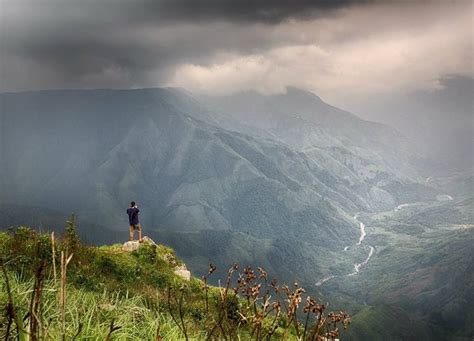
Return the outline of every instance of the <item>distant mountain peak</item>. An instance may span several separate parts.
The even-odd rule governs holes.
[[[286,96],[296,97],[308,99],[317,100],[321,102],[323,102],[321,98],[313,92],[292,86],[287,86],[286,89]]]

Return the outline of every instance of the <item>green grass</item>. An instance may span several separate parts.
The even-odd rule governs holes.
[[[155,340],[158,327],[160,335],[166,340],[178,340],[183,338],[179,328],[174,324],[169,315],[161,312],[159,306],[152,306],[142,296],[130,296],[126,293],[117,292],[112,293],[105,290],[101,292],[93,292],[70,285],[67,290],[66,307],[66,335],[70,338],[79,332],[77,340],[104,340],[108,333],[111,321],[120,328],[112,333],[114,339],[121,340],[131,339],[138,340]],[[44,288],[42,302],[42,315],[45,326],[41,338],[59,340],[62,336],[58,305],[58,286],[52,280],[48,280]],[[33,282],[32,280],[24,280],[19,276],[10,276],[10,285],[18,316],[25,316],[28,310]],[[3,306],[8,299],[4,276],[0,280],[0,301]],[[6,325],[4,320],[1,325]]]
[[[156,247],[146,246],[133,253],[123,252],[120,245],[93,247],[78,245],[68,268],[67,276],[66,315],[66,336],[71,337],[80,331],[77,339],[104,339],[108,333],[111,322],[121,328],[113,332],[114,339],[132,339],[155,340],[158,328],[161,336],[167,339],[179,339],[183,337],[179,328],[172,320],[166,309],[164,294],[166,287],[176,287],[182,285],[182,280],[173,273],[173,267],[180,263],[170,248],[160,245]],[[29,310],[34,283],[34,269],[42,257],[52,260],[51,241],[48,236],[40,234],[26,228],[19,228],[10,233],[0,233],[0,256],[9,278],[16,314],[21,318],[26,317]],[[53,339],[60,339],[61,329],[59,314],[59,279],[54,280],[52,262],[49,261],[46,268],[41,303],[41,315],[42,333]],[[0,277],[0,306],[6,307],[8,300],[5,276]],[[188,289],[193,296],[202,294],[199,280],[193,278]],[[67,240],[57,241],[56,264],[59,273],[59,253],[67,248]],[[6,314],[1,315],[0,337],[8,321]],[[195,336],[199,337],[199,331],[193,331]],[[192,304],[187,308],[191,310],[195,308]],[[190,329],[195,327],[191,320]]]
[[[0,276],[0,306],[4,308],[0,318],[0,338],[39,339],[108,340],[156,340],[158,335],[167,340],[186,339],[190,340],[217,339],[263,340],[270,336],[274,339],[294,340],[306,330],[307,337],[333,333],[338,324],[347,325],[348,315],[342,312],[331,315],[317,305],[317,300],[308,301],[303,289],[296,284],[292,286],[278,285],[268,279],[266,271],[260,268],[254,270],[250,267],[242,268],[234,264],[220,287],[207,286],[203,280],[192,277],[190,281],[185,281],[174,273],[175,266],[182,264],[172,249],[163,245],[152,245],[142,244],[137,251],[129,252],[123,251],[121,245],[115,245],[96,247],[84,245],[74,233],[74,228],[69,229],[65,236],[54,242],[54,250],[51,236],[22,227],[0,234],[0,263],[2,272]],[[73,254],[67,268],[66,283],[60,277],[59,254]],[[65,301],[64,321],[60,303],[63,296]],[[315,323],[319,314],[324,322],[318,328]],[[303,315],[310,321],[306,328],[302,322]],[[66,287],[66,294],[61,296],[61,287]],[[303,306],[307,306],[309,310],[303,311]],[[35,320],[39,326],[35,329]]]

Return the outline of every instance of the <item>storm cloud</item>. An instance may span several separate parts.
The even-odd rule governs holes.
[[[246,89],[255,89],[267,93],[284,91],[285,85],[294,85],[314,91],[338,104],[362,101],[375,94],[436,88],[441,78],[448,74],[472,75],[472,1],[437,2],[309,1],[116,1],[2,0],[0,22],[0,92],[52,88],[129,88],[159,86],[182,86],[198,92],[226,93]]]

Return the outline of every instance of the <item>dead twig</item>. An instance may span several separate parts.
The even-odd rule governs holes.
[[[66,339],[65,316],[66,293],[67,275],[67,266],[72,259],[73,255],[68,256],[61,250],[61,272],[60,301],[60,306],[59,304],[60,314],[61,328],[62,340],[65,341]]]
[[[122,328],[121,326],[115,326],[115,320],[112,320],[109,327],[109,331],[105,339],[105,341],[110,341],[111,339],[112,333]]]

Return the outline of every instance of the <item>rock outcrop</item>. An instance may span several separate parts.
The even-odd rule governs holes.
[[[178,276],[187,281],[190,281],[191,277],[191,272],[189,271],[184,263],[180,265],[177,264],[177,261],[173,255],[169,254],[164,254],[163,257],[174,269],[174,273]],[[136,240],[132,241],[128,241],[123,244],[122,249],[123,251],[130,252],[136,251],[143,245],[151,245],[158,246],[152,239],[147,236],[144,236],[141,241]]]
[[[146,236],[144,237],[143,237],[141,241],[136,240],[130,241],[127,242],[123,244],[122,249],[124,251],[130,252],[135,251],[139,249],[140,245],[144,244],[149,245],[157,245],[150,237]]]
[[[181,264],[183,265],[178,266],[174,269],[174,273],[179,276],[183,279],[187,281],[190,281],[191,277],[191,273],[187,268],[185,264]]]
[[[135,241],[129,241],[123,244],[122,249],[123,251],[130,252],[138,250],[140,246],[140,242],[137,240],[138,241],[133,240]]]

